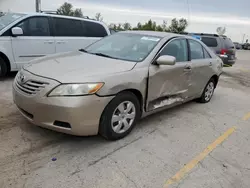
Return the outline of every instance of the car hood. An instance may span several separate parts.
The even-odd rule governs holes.
[[[99,56],[77,51],[78,52],[71,52],[60,54],[53,55],[37,59],[32,61],[26,66],[23,69],[37,75],[44,77],[53,79],[63,83],[74,82],[78,82],[89,81],[85,78],[91,77],[95,77],[96,81],[103,76],[107,75],[131,70],[135,66],[136,62],[125,61],[121,60],[113,59]]]

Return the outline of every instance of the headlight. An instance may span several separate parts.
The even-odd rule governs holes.
[[[104,84],[105,83],[87,83],[83,84],[62,84],[58,86],[51,91],[48,96],[77,96],[88,95],[96,93]]]

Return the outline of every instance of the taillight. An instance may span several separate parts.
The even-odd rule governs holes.
[[[227,54],[228,50],[226,49],[221,49],[220,54],[225,55]]]

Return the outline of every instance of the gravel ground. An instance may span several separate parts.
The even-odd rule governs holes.
[[[34,126],[29,123],[20,115],[12,101],[11,86],[15,74],[11,74],[8,78],[0,82],[0,188],[6,188],[80,188],[112,188],[116,187],[129,188],[162,188],[167,181],[177,173],[181,171],[183,178],[166,187],[191,188],[218,188],[222,187],[231,188],[250,188],[250,126],[250,120],[247,115],[250,111],[250,102],[249,98],[250,88],[250,51],[237,51],[238,60],[234,67],[225,68],[214,96],[210,103],[202,104],[190,102],[181,106],[153,115],[142,120],[130,135],[124,139],[114,142],[109,142],[98,136],[90,137],[78,137],[62,134]],[[186,172],[180,170],[186,166],[210,144],[234,125],[237,130],[200,161]],[[57,158],[53,162],[52,158]]]

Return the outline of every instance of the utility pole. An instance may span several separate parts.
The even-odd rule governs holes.
[[[35,9],[36,7],[36,12],[41,12],[41,0],[35,0],[35,7],[36,5]]]
[[[188,25],[190,22],[190,7],[189,0],[186,0],[188,11],[188,23],[189,21]]]

